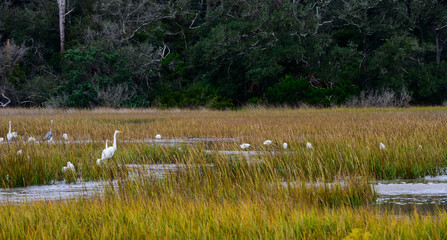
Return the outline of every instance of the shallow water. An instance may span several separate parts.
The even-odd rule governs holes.
[[[182,144],[208,143],[219,142],[236,142],[240,141],[236,138],[179,138],[177,139],[146,139],[140,140],[142,139],[126,140],[117,140],[118,143],[146,143],[156,145],[169,145],[174,146]],[[70,141],[56,140],[51,142],[45,141],[40,141],[38,140],[29,142],[25,141],[6,141],[0,142],[0,144],[74,144],[97,143],[105,143],[105,140],[92,140],[86,139],[88,140],[76,140]],[[110,144],[113,141],[109,141]]]
[[[424,178],[405,180],[400,179],[396,180],[381,181],[371,184],[378,196],[375,205],[379,206],[397,208],[405,210],[411,210],[415,208],[430,210],[439,207],[447,209],[447,175],[435,176],[437,177],[428,176]],[[116,182],[85,182],[79,180],[75,183],[67,184],[63,182],[56,182],[52,185],[33,186],[18,188],[0,189],[0,203],[30,202],[41,200],[62,200],[81,197],[91,197],[98,194],[103,194],[104,190],[104,184],[116,184]],[[171,174],[185,168],[194,167],[194,165],[176,164],[126,164],[125,166],[129,171],[130,179],[143,176],[157,179],[161,179],[168,174]],[[173,144],[171,145],[223,141],[235,141],[236,139],[193,138],[191,139],[157,139],[143,140],[139,141],[151,144]],[[210,154],[219,154],[229,156],[237,155],[242,156],[250,163],[262,163],[260,156],[267,154],[275,154],[275,152],[255,151],[220,151],[206,150],[205,153]],[[280,183],[286,186],[290,186],[297,185],[297,183]],[[74,141],[74,143],[88,143],[88,141]],[[215,165],[209,164],[204,166],[212,167]],[[342,181],[337,184],[343,186]],[[331,185],[336,183],[325,183]]]
[[[106,187],[113,186],[116,192],[118,188],[118,183],[116,180],[112,181],[84,182],[79,178],[76,183],[66,183],[63,181],[58,181],[51,185],[40,185],[24,187],[14,188],[0,189],[0,203],[19,203],[39,201],[54,201],[71,199],[85,197],[102,196]],[[126,164],[125,167],[129,170],[128,175],[130,180],[141,176],[141,174],[147,177],[151,177],[157,179],[161,179],[168,174],[172,174],[182,169],[196,167],[195,165],[175,164]],[[212,167],[212,164],[202,165]]]
[[[42,200],[49,201],[65,200],[70,199],[84,197],[92,197],[99,194],[99,195],[103,194],[104,190],[103,185],[109,183],[105,182],[83,182],[79,180],[75,183],[68,184],[62,181],[55,182],[55,184],[51,185],[42,185],[25,187],[4,189],[0,189],[0,203],[21,203],[38,201]],[[112,184],[116,185],[116,180],[115,182]]]
[[[434,176],[436,177],[428,176],[423,178],[407,180],[396,180],[380,181],[376,184],[374,186],[378,196],[376,203],[378,205],[382,205],[386,207],[392,207],[404,210],[411,210],[415,208],[429,211],[433,209],[440,208],[447,209],[447,175]]]

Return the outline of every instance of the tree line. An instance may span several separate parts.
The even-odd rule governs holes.
[[[8,0],[0,2],[0,91],[3,104],[7,98],[12,106],[92,107],[99,106],[122,107],[208,107],[220,109],[248,104],[308,104],[322,106],[376,102],[404,105],[408,104],[421,105],[443,104],[447,99],[447,58],[443,50],[447,44],[447,2],[438,0],[130,0],[63,0],[63,6],[60,0]]]

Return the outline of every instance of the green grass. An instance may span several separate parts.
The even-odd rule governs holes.
[[[45,144],[9,143],[0,145],[0,186],[5,188],[45,184],[63,180],[71,182],[81,177],[84,181],[118,180],[118,192],[105,185],[106,196],[88,199],[59,202],[39,202],[0,206],[0,237],[21,239],[138,238],[205,238],[342,239],[348,236],[352,239],[372,238],[377,239],[445,239],[447,215],[443,210],[426,215],[415,213],[407,215],[379,210],[373,206],[376,196],[369,183],[377,179],[414,178],[442,173],[447,164],[447,128],[445,124],[446,108],[375,109],[343,109],[248,109],[237,112],[169,110],[124,110],[120,111],[105,109],[87,111],[26,109],[1,110],[0,134],[6,136],[8,119],[13,121],[13,131],[17,131],[25,141],[28,136],[43,136],[48,129],[49,120],[54,119],[54,140],[60,140],[62,133],[67,133],[71,140],[112,140],[114,129],[123,131],[118,137],[118,148],[113,158],[100,167],[95,164],[105,146],[102,142],[74,144]],[[144,143],[125,143],[119,141],[152,139],[157,133],[166,138],[208,137],[213,138],[239,138],[238,142],[221,142],[174,146],[152,145]],[[137,172],[142,176],[146,176],[147,170],[126,168],[125,164],[169,164],[187,166],[162,177],[132,177]],[[229,156],[217,153],[207,154],[204,150],[240,150],[239,143],[248,142],[260,153],[248,160],[238,155]],[[68,161],[74,164],[76,171],[63,173],[62,168]],[[267,138],[275,143],[268,147],[261,145]],[[282,142],[289,143],[289,150],[282,149]],[[313,149],[306,149],[305,142],[312,142]],[[384,150],[378,149],[381,141],[388,147]],[[22,155],[15,154],[20,148]]]

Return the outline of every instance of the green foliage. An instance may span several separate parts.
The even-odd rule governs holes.
[[[446,52],[439,50],[447,48],[447,28],[443,28],[447,19],[447,5],[441,1],[430,2],[419,0],[404,2],[386,0],[306,1],[276,1],[230,0],[221,2],[209,1],[207,5],[202,1],[125,1],[121,0],[105,1],[71,1],[67,7],[70,11],[66,16],[65,32],[67,53],[59,53],[59,27],[57,2],[49,0],[36,1],[0,1],[0,46],[5,46],[8,40],[28,49],[27,54],[11,74],[3,79],[2,88],[14,99],[12,105],[22,102],[33,106],[48,105],[74,107],[109,106],[141,106],[156,105],[184,107],[209,106],[213,103],[226,106],[262,103],[266,102],[295,104],[299,102],[321,105],[343,104],[345,100],[361,91],[367,92],[388,89],[397,93],[404,89],[413,95],[413,104],[440,104],[446,100]],[[283,76],[304,76],[307,80],[298,80],[285,84]],[[44,87],[33,85],[37,83],[48,84]],[[293,92],[291,97],[280,91]],[[205,94],[195,88],[207,89]],[[438,54],[441,62],[435,62]]]
[[[224,109],[233,107],[233,105],[230,100],[230,99],[220,96],[214,92],[200,87],[196,87],[191,89],[183,91],[173,91],[169,88],[165,88],[160,94],[160,103],[162,108],[172,107],[195,108],[201,106],[206,106],[215,109]]]
[[[66,102],[61,104],[68,107],[89,107],[98,105],[98,91],[107,87],[120,84],[131,85],[130,81],[132,74],[129,70],[127,59],[123,59],[116,53],[109,53],[100,51],[94,47],[86,50],[76,49],[67,50],[64,56],[65,63],[63,68],[65,78],[58,87],[58,93],[63,94],[67,96]]]
[[[312,85],[309,79],[301,77],[299,78],[290,75],[286,75],[285,77],[281,78],[279,82],[272,87],[267,88],[267,98],[274,103],[285,103],[295,105],[300,103],[317,104],[327,106],[337,103],[342,103],[354,93],[356,92],[356,88],[352,87],[349,83],[345,82],[340,83],[331,87],[325,87]]]

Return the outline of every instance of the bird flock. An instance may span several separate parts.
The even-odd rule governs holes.
[[[107,138],[105,142],[105,147],[101,154],[101,158],[97,159],[96,162],[97,165],[101,165],[105,161],[112,158],[114,154],[117,149],[117,134],[122,132],[117,130],[114,133],[113,141],[113,145],[109,147]],[[51,120],[49,133],[48,131],[42,139],[49,143],[53,143],[53,139],[52,128],[53,120]],[[9,123],[9,131],[6,137],[7,141],[11,141],[19,136],[17,132],[12,132],[11,120]],[[63,172],[70,171],[75,171],[74,165],[70,162],[67,162],[67,166],[64,166],[62,169]],[[248,143],[242,143],[240,146],[242,150],[247,150],[251,148],[251,145]],[[273,144],[273,141],[268,139],[262,143],[267,147]],[[69,143],[69,137],[65,132],[62,136],[66,143]],[[310,142],[306,142],[306,148],[311,150],[314,148]],[[379,148],[381,150],[385,150],[386,146],[380,141]],[[36,139],[33,137],[29,137],[27,141],[30,142],[36,142]],[[288,149],[288,143],[284,142],[282,145],[283,149]],[[159,133],[154,137],[157,139],[161,139],[161,135]],[[18,150],[16,155],[22,155],[22,150]],[[0,137],[0,143],[4,141],[4,137]],[[422,150],[422,145],[419,145],[418,148]],[[350,147],[350,145],[347,146]]]

